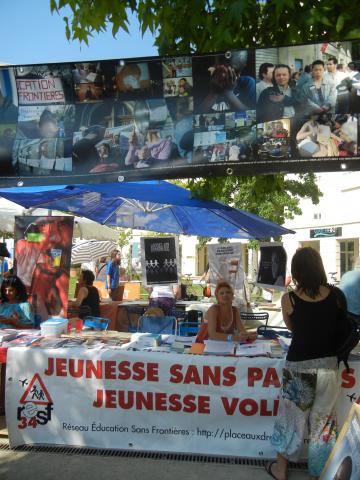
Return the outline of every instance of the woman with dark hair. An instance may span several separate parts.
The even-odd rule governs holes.
[[[84,270],[81,272],[80,283],[81,287],[79,289],[75,303],[75,305],[79,307],[79,318],[83,318],[86,316],[91,316],[100,317],[100,299],[98,290],[93,284],[95,277],[92,271],[88,270]]]
[[[284,294],[281,301],[284,322],[293,335],[283,371],[283,381],[281,390],[278,416],[275,422],[271,443],[277,452],[277,460],[267,463],[266,470],[274,479],[286,480],[288,461],[298,461],[304,444],[304,439],[308,434],[308,467],[311,478],[315,479],[319,476],[335,443],[337,435],[335,404],[339,390],[337,357],[336,352],[337,340],[341,326],[342,305],[346,300],[340,290],[328,285],[321,257],[318,252],[310,247],[306,247],[297,250],[292,260],[291,272],[296,288],[294,292]]]
[[[18,328],[28,328],[34,326],[34,316],[30,305],[27,301],[28,297],[25,286],[21,279],[15,275],[4,278],[4,279],[1,285],[0,296],[1,303],[0,306],[0,322]]]

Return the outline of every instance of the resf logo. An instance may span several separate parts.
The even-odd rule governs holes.
[[[21,398],[20,401],[21,406],[18,407],[17,412],[17,418],[20,422],[18,428],[23,429],[29,427],[35,428],[39,425],[46,425],[51,419],[51,412],[53,409],[53,402],[39,374],[35,374],[29,384]]]

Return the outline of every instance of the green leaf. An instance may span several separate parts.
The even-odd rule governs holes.
[[[341,14],[338,18],[336,25],[336,31],[339,32],[343,29],[345,21],[344,15]]]
[[[55,0],[50,0],[50,8],[51,12],[58,11],[57,5]]]

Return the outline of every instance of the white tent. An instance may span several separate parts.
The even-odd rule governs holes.
[[[118,241],[118,232],[111,228],[85,218],[75,216],[74,225],[74,238],[104,240],[109,240]],[[46,216],[49,215],[49,210],[43,209],[33,209],[27,210],[15,203],[0,197],[0,238],[2,233],[14,233],[14,217],[24,215]],[[67,215],[62,212],[51,211],[50,215]]]

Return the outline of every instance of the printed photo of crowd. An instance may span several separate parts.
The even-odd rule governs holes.
[[[263,152],[268,141],[263,138],[265,124],[271,122],[288,120],[290,126],[288,130],[288,146],[289,154],[283,158],[355,157],[358,153],[358,116],[360,112],[360,61],[353,60],[360,57],[360,42],[352,41],[298,46],[274,49],[260,49],[256,51],[258,74],[258,81],[256,85],[256,95],[257,99],[256,110],[258,129],[257,135],[258,151]]]
[[[4,177],[41,176],[46,184],[46,177],[79,175],[92,177],[105,174],[110,182],[131,171],[138,178],[166,178],[166,174],[176,171],[179,176],[197,176],[197,168],[216,168],[220,172],[231,164],[239,166],[273,165],[295,159],[300,162],[312,161],[312,166],[322,159],[355,159],[359,156],[360,74],[360,41],[348,41],[263,49],[243,49],[220,53],[137,59],[95,61],[61,64],[32,65],[0,68],[0,165]]]

